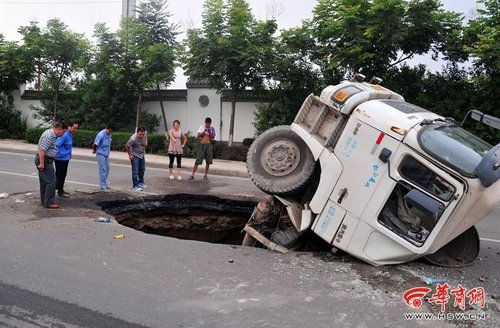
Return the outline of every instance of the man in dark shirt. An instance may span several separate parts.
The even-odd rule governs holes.
[[[58,196],[64,198],[68,197],[66,192],[64,190],[64,186],[65,180],[67,173],[69,162],[72,156],[73,140],[73,134],[79,129],[79,124],[75,122],[70,122],[65,133],[60,137],[56,141],[57,151],[57,155],[55,159],[56,175],[56,189],[58,192]]]
[[[126,145],[126,149],[129,156],[131,162],[132,172],[132,179],[133,189],[137,191],[141,191],[148,186],[144,183],[145,165],[145,148],[147,145],[147,137],[145,134],[145,129],[142,127],[138,127],[136,133],[131,136]]]

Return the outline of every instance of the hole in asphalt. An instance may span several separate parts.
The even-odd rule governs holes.
[[[206,196],[187,194],[173,194],[175,195],[156,196],[146,197],[139,199],[108,201],[97,203],[105,212],[114,216],[117,222],[128,227],[148,233],[171,237],[216,243],[241,245],[244,235],[243,228],[250,218],[256,203],[251,201],[227,199],[214,196]]]
[[[140,198],[99,202],[98,204],[105,212],[114,216],[117,222],[128,227],[147,233],[177,238],[224,244],[241,245],[245,234],[243,229],[250,219],[257,202],[253,201],[229,199],[206,195],[205,196],[189,194],[171,194],[173,195],[153,196]],[[286,245],[287,238],[279,238],[282,234],[272,234],[280,230],[279,226],[284,222],[282,218],[273,217],[254,227],[275,242],[295,251],[318,252],[328,252],[332,251],[332,246],[310,231],[300,235],[298,239],[292,239],[292,244]],[[257,247],[264,247],[256,241],[253,245]],[[289,221],[288,226],[292,225]]]

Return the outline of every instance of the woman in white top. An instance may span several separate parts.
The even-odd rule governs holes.
[[[178,159],[177,160],[177,180],[183,180],[180,174],[181,168],[181,160],[183,152],[183,149],[187,141],[187,137],[185,133],[180,130],[180,120],[173,120],[173,128],[170,129],[168,133],[169,137],[169,145],[168,149],[169,161],[169,167],[170,179],[174,180],[173,169],[174,158]]]

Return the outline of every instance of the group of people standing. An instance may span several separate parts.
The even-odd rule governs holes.
[[[188,180],[193,180],[198,167],[205,160],[206,164],[204,174],[204,180],[208,179],[209,166],[213,163],[213,144],[216,134],[215,128],[211,126],[212,121],[210,117],[207,117],[204,123],[199,128],[197,132],[197,136],[200,140],[197,149],[197,154],[194,166]],[[169,159],[169,179],[173,180],[175,178],[173,174],[173,168],[174,160],[176,160],[176,174],[178,180],[182,180],[180,173],[182,167],[181,162],[184,147],[187,141],[187,137],[185,133],[180,130],[180,124],[179,120],[173,120],[173,127],[168,131],[169,141],[168,151]]]
[[[56,210],[60,206],[55,203],[56,190],[59,197],[64,198],[70,197],[64,188],[69,162],[72,156],[73,136],[80,126],[77,122],[71,122],[67,125],[61,122],[55,122],[52,128],[45,131],[39,139],[37,153],[35,157],[35,164],[38,170],[40,189],[40,199],[43,207]],[[147,187],[144,178],[146,164],[145,159],[145,152],[148,142],[146,130],[142,127],[138,127],[125,146],[131,163],[133,191],[141,191]],[[92,147],[98,163],[99,185],[101,192],[110,189],[107,182],[110,170],[110,163],[109,158],[114,128],[112,124],[108,124],[106,128],[97,133]],[[198,167],[205,160],[206,164],[203,178],[207,180],[210,166],[213,162],[213,144],[216,134],[215,128],[211,127],[211,118],[207,117],[196,133],[200,141],[197,150],[196,160],[188,180],[193,180]],[[168,146],[169,166],[169,180],[182,180],[181,172],[183,151],[187,141],[187,136],[180,128],[180,120],[174,120],[172,128],[168,132],[169,142]],[[173,174],[174,161],[176,161],[176,178]]]
[[[78,130],[79,124],[73,121],[67,125],[61,122],[56,122],[51,129],[46,130],[39,139],[37,153],[35,157],[35,164],[38,171],[40,187],[40,197],[42,206],[52,209],[56,209],[60,207],[55,202],[55,197],[56,189],[59,197],[68,197],[64,189],[64,184],[67,173],[68,165],[72,155],[73,134]]]

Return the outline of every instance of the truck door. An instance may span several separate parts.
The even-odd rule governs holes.
[[[381,180],[385,175],[388,166],[379,159],[380,151],[384,148],[396,150],[402,143],[395,139],[375,128],[357,119],[351,119],[344,131],[349,131],[339,141],[335,149],[335,153],[343,167],[343,172],[331,195],[331,200],[335,202],[355,216],[360,217]]]
[[[465,185],[458,178],[443,170],[421,156],[406,145],[402,145],[391,158],[389,174],[391,179],[395,181],[394,187],[390,193],[377,218],[378,222],[388,229],[383,233],[390,234],[395,234],[399,236],[398,240],[405,240],[417,246],[422,246],[427,240],[436,238],[440,230],[447,221],[456,206],[464,194]]]
[[[379,158],[380,151],[385,147],[395,150],[400,146],[401,142],[358,119],[351,117],[346,126],[343,134],[335,146],[334,153],[342,165],[342,172],[331,193],[321,213],[317,217],[312,227],[314,232],[328,242],[331,242],[347,212],[355,217],[359,218],[370,201],[375,190],[383,178],[387,179],[387,164],[382,162]]]

